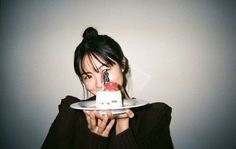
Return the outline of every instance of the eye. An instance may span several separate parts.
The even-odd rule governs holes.
[[[104,67],[102,71],[104,74],[105,71],[109,71],[110,69],[110,67]]]
[[[90,75],[84,75],[83,78],[83,80],[87,80],[92,78],[92,76]]]

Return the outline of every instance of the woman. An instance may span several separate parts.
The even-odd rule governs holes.
[[[148,149],[166,149],[173,148],[173,144],[171,139],[169,127],[171,119],[171,108],[163,103],[154,103],[138,108],[128,109],[122,114],[113,116],[110,110],[105,115],[101,115],[98,111],[85,111],[70,109],[70,105],[81,100],[71,96],[67,96],[61,103],[59,106],[59,112],[51,127],[47,136],[42,146],[43,149],[49,148],[68,149]],[[118,43],[110,37],[106,35],[99,35],[96,29],[90,27],[85,30],[83,36],[83,40],[76,49],[74,59],[74,68],[84,87],[88,92],[95,95],[86,100],[95,100],[97,91],[102,88],[101,74],[105,72],[109,72],[109,80],[117,83],[121,86],[122,98],[129,98],[126,88],[127,80],[126,76],[129,71],[129,67],[127,58],[124,55]]]

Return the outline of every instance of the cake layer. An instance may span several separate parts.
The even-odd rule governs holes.
[[[122,99],[121,92],[119,91],[98,91],[96,97],[96,107],[98,108],[102,108],[106,109],[120,107],[122,106]]]

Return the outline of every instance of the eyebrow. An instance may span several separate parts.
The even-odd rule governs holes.
[[[100,70],[102,67],[106,66],[104,67],[109,67],[107,65],[103,64],[101,66],[96,69]],[[81,75],[93,74],[91,72],[83,72]]]
[[[90,73],[91,75],[91,72],[84,72],[80,75],[88,75]]]

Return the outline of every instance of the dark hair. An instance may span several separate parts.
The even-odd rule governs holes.
[[[116,63],[122,68],[123,72],[124,81],[123,86],[125,87],[127,82],[127,78],[125,76],[129,71],[129,66],[127,58],[124,55],[120,46],[115,40],[110,37],[106,35],[99,35],[97,31],[97,30],[92,27],[88,27],[84,32],[83,35],[83,39],[82,41],[77,47],[74,54],[74,68],[76,73],[80,79],[81,81],[82,79],[83,68],[81,67],[83,62],[83,58],[87,55],[92,62],[92,57],[96,58],[98,61],[107,66],[111,66]],[[100,59],[104,60],[105,64],[104,63],[100,61]],[[94,69],[97,70],[96,66],[94,66]]]

